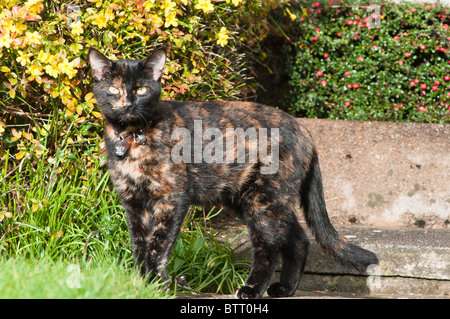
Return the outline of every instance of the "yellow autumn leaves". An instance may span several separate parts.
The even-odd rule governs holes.
[[[34,0],[30,0],[25,2],[23,6],[13,6],[9,8],[2,3],[3,1],[0,2],[2,10],[0,13],[0,50],[4,47],[9,48],[16,46],[21,47],[31,45],[35,45],[40,43],[41,35],[35,31],[33,32],[29,31],[26,22],[38,20],[42,18],[37,13],[43,9],[42,1]]]
[[[15,55],[16,67],[14,63],[2,66],[0,70],[7,80],[2,83],[8,90],[10,99],[15,99],[18,91],[22,98],[27,98],[29,94],[28,90],[32,81],[44,86],[44,91],[51,93],[53,97],[60,96],[65,105],[78,103],[70,90],[75,87],[69,81],[77,75],[79,67],[82,65],[80,57],[74,56],[82,49],[76,44],[66,46],[66,39],[55,36],[58,26],[62,21],[51,22],[40,29],[34,29],[32,22],[38,22],[43,19],[39,15],[44,8],[43,1],[37,0],[30,0],[21,5],[10,5],[8,1],[0,1],[2,9],[0,16],[0,57],[5,56]],[[62,89],[61,84],[70,86]],[[69,93],[64,97],[62,92]],[[17,66],[24,67],[21,71]]]
[[[94,0],[88,0],[95,4],[95,8],[86,8],[86,18],[84,24],[81,19],[68,24],[69,31],[76,44],[70,47],[70,53],[62,51],[55,54],[54,50],[49,50],[49,45],[56,48],[61,45],[65,45],[66,39],[62,38],[50,41],[46,35],[54,35],[57,31],[57,24],[64,23],[67,17],[61,16],[61,20],[49,24],[47,30],[29,30],[28,22],[40,20],[40,11],[44,9],[43,0],[30,0],[21,5],[8,6],[7,1],[1,1],[2,11],[0,15],[0,51],[4,48],[17,50],[17,56],[16,61],[22,66],[27,67],[28,81],[35,81],[42,85],[45,74],[53,78],[58,78],[62,75],[69,80],[73,78],[82,64],[80,59],[71,57],[82,49],[82,37],[86,30],[86,22],[100,29],[106,28],[111,21],[125,18],[124,12],[119,12],[119,7],[113,3],[107,8],[98,10],[102,5],[102,1]],[[184,14],[179,5],[193,4],[195,9],[199,10],[206,15],[214,11],[214,6],[211,0],[162,0],[148,0],[141,3],[141,8],[149,13],[149,17],[154,27],[164,26],[166,28],[179,26],[179,18]],[[229,35],[226,27],[221,27],[216,34],[216,43],[223,47],[228,43]],[[226,2],[238,6],[243,0],[226,0]],[[157,9],[163,10],[164,14],[163,20],[157,13]],[[129,32],[130,37],[134,36],[133,32]],[[112,41],[115,35],[109,35]],[[121,39],[117,39],[119,44]]]
[[[3,54],[4,50],[13,49],[16,55],[15,61],[26,70],[21,76],[11,68],[6,66],[1,70],[7,78],[6,86],[8,90],[10,98],[14,99],[19,91],[23,98],[27,97],[26,87],[31,82],[36,82],[44,87],[55,98],[56,90],[65,91],[60,89],[61,84],[73,79],[77,74],[79,69],[86,65],[84,61],[80,59],[80,53],[87,45],[95,45],[94,41],[85,41],[86,32],[95,27],[102,31],[113,24],[118,26],[127,20],[129,25],[126,29],[126,34],[130,39],[147,32],[151,34],[159,31],[162,26],[166,28],[177,27],[181,24],[179,19],[184,18],[187,11],[182,10],[191,5],[197,11],[196,15],[203,14],[208,15],[215,11],[215,4],[210,0],[163,0],[125,1],[127,6],[136,6],[139,12],[130,19],[130,13],[123,11],[123,3],[119,1],[114,1],[106,5],[102,0],[88,0],[93,6],[84,7],[84,12],[68,12],[69,5],[62,5],[57,15],[57,19],[47,23],[41,28],[35,28],[29,27],[31,22],[42,20],[41,13],[44,8],[44,0],[29,0],[17,5],[14,1],[0,0],[0,5],[2,9],[0,13],[0,58]],[[226,46],[230,39],[230,33],[225,26],[219,26],[214,34],[216,43],[222,47]],[[122,44],[124,40],[121,34],[118,35],[106,30],[103,36],[104,42]],[[71,109],[77,104],[76,94],[70,94],[73,88],[69,85],[68,92],[70,96],[61,96],[64,103]],[[225,0],[236,7],[242,4],[243,0]],[[145,30],[144,20],[151,21],[152,30]],[[174,38],[176,46],[183,41]],[[147,35],[142,39],[146,41],[151,37]],[[185,39],[191,39],[188,34]],[[69,110],[68,115],[74,113]],[[69,34],[71,39],[66,38]]]
[[[200,9],[201,10],[205,13],[209,13],[214,10],[214,6],[212,4],[210,0],[196,0],[198,1],[196,5],[195,6],[196,9]]]
[[[235,98],[249,94],[248,84],[236,70],[240,70],[233,58],[237,46],[262,38],[267,31],[257,18],[247,19],[248,12],[258,17],[266,17],[269,10],[281,0],[117,0],[96,0],[63,2],[38,0],[19,1],[13,0],[0,0],[0,91],[2,95],[0,106],[4,112],[0,116],[0,136],[15,148],[15,160],[31,158],[52,158],[54,149],[45,150],[47,138],[45,126],[56,118],[63,128],[58,137],[69,143],[84,143],[86,137],[96,131],[92,129],[78,138],[73,127],[80,131],[83,125],[100,128],[102,116],[96,106],[91,86],[92,82],[86,62],[87,47],[97,47],[112,59],[144,57],[157,44],[163,44],[171,49],[163,82],[162,97],[166,99],[195,99],[209,93],[211,98]],[[6,143],[0,144],[0,158],[6,154]],[[28,124],[16,127],[13,122],[19,118]],[[248,28],[240,34],[240,22]]]
[[[229,38],[227,29],[224,27],[222,27],[217,35],[217,43],[223,47],[228,43],[228,40]]]
[[[20,132],[13,128],[11,132],[12,136],[9,141],[16,141],[20,142],[17,145],[19,151],[15,156],[15,160],[20,160],[26,156],[30,156],[32,154],[36,155],[37,157],[41,157],[46,150],[46,148],[41,144],[39,140],[34,137],[33,133],[29,132]],[[36,126],[32,129],[36,132]]]
[[[179,24],[178,17],[183,15],[183,12],[179,9],[179,5],[175,1],[171,0],[163,0],[161,3],[160,8],[164,10],[164,27],[168,28],[172,26],[176,28]],[[204,14],[208,14],[214,11],[214,6],[210,0],[194,0],[194,9],[201,10]],[[224,46],[228,43],[229,38],[227,29],[225,27],[221,27],[220,31],[216,35],[217,40],[217,44]],[[143,8],[147,10],[151,10],[155,5],[155,0],[148,0],[143,4]],[[227,3],[233,3],[233,5],[237,6],[244,0],[226,0]],[[153,19],[156,23],[163,24],[159,17],[155,16],[154,15]],[[179,0],[179,3],[185,6],[190,2],[187,0]]]

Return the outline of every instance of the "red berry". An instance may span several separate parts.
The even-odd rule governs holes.
[[[317,70],[317,76],[322,76],[323,75],[323,71],[319,70],[318,72]]]
[[[421,50],[425,50],[425,45],[421,44],[420,47]]]
[[[314,36],[312,39],[315,41],[317,41],[319,39],[318,36]]]
[[[450,80],[450,76],[446,76],[448,75],[444,76],[444,80],[447,81],[449,81]]]
[[[321,80],[321,84],[324,86],[325,86],[327,85],[327,81],[323,80],[322,82]]]
[[[328,58],[329,55],[326,53],[324,54],[324,58]]]
[[[353,83],[353,88],[355,89],[359,88],[359,86],[356,82],[354,85]]]
[[[407,52],[403,55],[407,58],[410,57],[410,53]]]
[[[416,83],[414,82],[416,81],[411,81],[410,84],[410,86],[414,87]]]
[[[432,86],[432,90],[435,91],[439,90],[438,89],[438,87],[436,86]]]
[[[343,104],[347,107],[350,106],[351,103],[348,101],[347,101]]]
[[[427,87],[427,85],[425,84],[421,84],[420,88],[421,86],[421,89],[425,90]]]

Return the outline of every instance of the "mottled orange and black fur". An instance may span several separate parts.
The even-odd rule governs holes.
[[[338,234],[329,221],[325,205],[317,152],[310,135],[293,117],[277,109],[254,103],[214,101],[208,102],[172,102],[160,101],[160,81],[166,57],[164,49],[157,50],[145,60],[125,60],[111,61],[94,49],[89,50],[89,59],[94,79],[94,94],[105,118],[105,140],[111,177],[127,212],[135,260],[143,275],[159,275],[163,273],[183,221],[191,205],[226,205],[239,212],[248,227],[254,249],[254,260],[246,285],[237,292],[238,298],[260,298],[267,289],[270,296],[277,297],[293,295],[300,281],[308,251],[309,241],[299,223],[296,213],[299,207],[303,208],[307,223],[324,249],[342,263],[363,271],[371,264],[377,264],[377,258],[373,253],[347,242]],[[226,128],[257,128],[279,128],[279,168],[272,174],[262,174],[261,170],[266,164],[260,158],[255,162],[212,163],[189,161],[174,162],[171,157],[172,150],[179,141],[171,136],[176,128],[184,128],[193,134],[195,120],[201,120],[203,130],[216,127],[226,136]],[[268,286],[280,257],[283,263],[280,282]],[[116,147],[125,140],[128,144],[126,155],[117,156]],[[131,136],[143,134],[146,141],[144,145],[136,143]],[[247,160],[250,143],[245,142]],[[269,139],[268,149],[275,150]]]

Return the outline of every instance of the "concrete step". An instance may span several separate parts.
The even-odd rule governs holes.
[[[369,269],[368,274],[360,274],[352,269],[345,268],[321,251],[312,235],[311,244],[304,275],[298,290],[305,292],[328,292],[356,294],[360,296],[383,296],[450,297],[450,231],[446,230],[430,229],[382,228],[359,226],[342,226],[336,225],[336,229],[351,242],[355,243],[376,253],[380,261],[379,266]],[[248,234],[242,231],[242,227],[232,227],[222,233],[223,238],[232,238],[226,236],[241,234],[233,243],[238,260],[251,260],[252,256]],[[274,279],[275,282],[279,274],[278,272]]]

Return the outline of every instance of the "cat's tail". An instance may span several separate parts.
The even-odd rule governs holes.
[[[310,167],[302,184],[301,195],[301,199],[306,221],[315,236],[316,239],[325,252],[333,257],[345,266],[352,266],[361,272],[365,272],[370,264],[378,264],[378,260],[375,254],[358,246],[348,242],[345,238],[341,237],[330,222],[326,208],[323,190],[321,173],[318,161],[318,154],[314,152]]]

